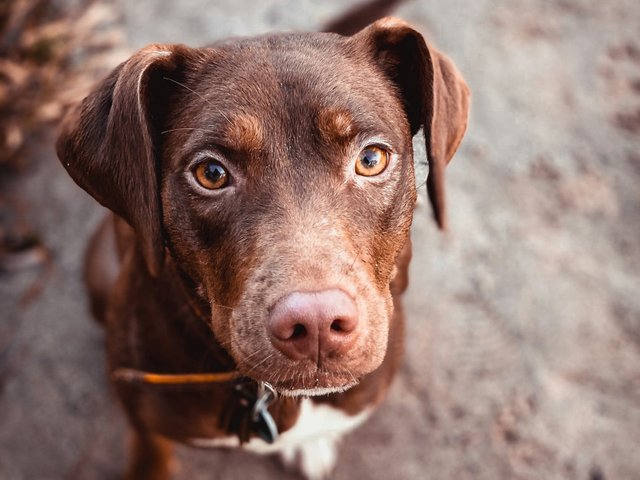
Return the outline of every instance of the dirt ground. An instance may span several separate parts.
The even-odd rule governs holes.
[[[415,253],[407,297],[408,323],[406,361],[386,402],[365,425],[345,439],[334,478],[339,480],[380,479],[640,479],[640,4],[635,0],[525,0],[519,1],[409,0],[395,13],[415,25],[454,59],[473,90],[473,108],[467,136],[448,170],[450,232],[442,236],[434,226],[423,195],[416,212],[413,235]],[[54,267],[42,293],[22,308],[19,299],[41,272],[36,267],[0,272],[0,479],[114,479],[124,466],[125,420],[106,387],[102,332],[89,318],[81,277],[81,258],[87,237],[104,212],[70,180],[55,158],[50,131],[45,141],[28,145],[29,167],[13,178],[3,180],[3,195],[13,195],[26,205],[26,215],[52,254]],[[131,50],[154,41],[182,42],[196,46],[221,37],[287,29],[314,30],[355,2],[350,1],[142,0],[112,4]],[[242,452],[197,451],[179,448],[179,479],[295,479],[274,461]]]

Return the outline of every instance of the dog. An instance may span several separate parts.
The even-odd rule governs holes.
[[[411,246],[409,234],[417,195],[411,138],[423,129],[429,165],[427,191],[438,226],[446,228],[444,169],[458,147],[466,129],[471,92],[453,63],[403,21],[386,17],[349,36],[332,33],[282,33],[221,41],[206,48],[155,44],[142,49],[118,67],[64,119],[57,145],[58,157],[75,182],[113,213],[99,227],[87,251],[86,272],[92,311],[106,329],[109,372],[133,431],[133,441],[127,479],[166,479],[171,473],[171,442],[181,442],[198,447],[243,447],[262,453],[279,453],[285,464],[297,468],[309,479],[326,478],[335,464],[340,436],[362,423],[384,397],[402,358],[404,323],[401,296],[407,285]]]

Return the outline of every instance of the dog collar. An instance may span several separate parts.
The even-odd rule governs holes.
[[[112,374],[112,378],[116,381],[122,381],[130,383],[140,383],[162,385],[208,384],[211,383],[226,383],[241,378],[241,374],[237,371],[224,372],[218,373],[199,373],[177,374],[168,374],[154,373],[128,368],[118,368]]]
[[[278,431],[276,423],[268,410],[269,406],[277,399],[278,395],[273,386],[266,382],[256,382],[243,376],[237,371],[214,373],[167,374],[147,372],[129,368],[117,368],[112,374],[112,379],[116,382],[122,382],[130,384],[142,384],[160,386],[180,386],[225,383],[233,383],[234,394],[238,397],[239,412],[232,408],[225,422],[231,430],[237,432],[241,444],[248,442],[252,434],[256,435],[267,443],[274,443],[278,437]]]

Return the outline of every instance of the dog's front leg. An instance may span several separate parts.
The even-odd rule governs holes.
[[[131,442],[129,466],[125,478],[127,480],[169,480],[172,469],[172,448],[171,441],[146,431],[134,429]]]

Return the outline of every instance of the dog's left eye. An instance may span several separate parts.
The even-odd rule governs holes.
[[[386,169],[389,161],[389,152],[381,147],[372,145],[363,149],[359,154],[355,164],[356,173],[363,176],[373,176],[378,175]]]
[[[229,179],[230,177],[227,171],[221,164],[216,161],[209,161],[198,164],[195,168],[193,174],[199,184],[204,188],[210,190],[217,190],[226,187],[229,183]]]

